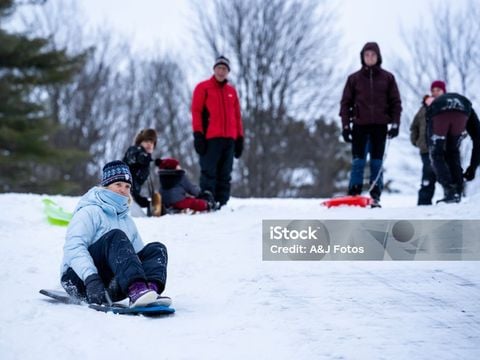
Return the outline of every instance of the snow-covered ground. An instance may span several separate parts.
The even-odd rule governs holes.
[[[480,268],[478,262],[262,262],[262,219],[479,219],[478,195],[460,204],[416,208],[414,196],[386,195],[381,209],[343,208],[327,209],[319,205],[320,199],[234,199],[219,212],[200,215],[173,215],[135,220],[145,242],[163,241],[169,249],[169,273],[166,293],[173,298],[176,315],[163,318],[130,317],[99,313],[84,307],[49,303],[37,292],[41,288],[60,288],[58,280],[65,228],[49,225],[43,215],[40,195],[4,194],[0,196],[0,289],[2,304],[0,311],[0,359],[256,359],[480,359]],[[74,209],[78,198],[55,196],[51,198],[68,210]]]

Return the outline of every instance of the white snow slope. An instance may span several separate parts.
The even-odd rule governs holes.
[[[262,261],[262,219],[479,219],[478,195],[460,204],[416,208],[414,197],[384,196],[383,209],[341,208],[327,209],[319,205],[320,199],[232,199],[228,206],[216,213],[197,215],[173,215],[135,220],[145,242],[160,241],[167,245],[169,252],[168,283],[166,293],[173,298],[176,314],[168,317],[152,318],[113,315],[96,312],[85,307],[50,303],[37,292],[41,288],[61,289],[58,280],[65,228],[49,225],[43,215],[40,195],[4,194],[0,196],[0,289],[2,305],[0,309],[0,359],[117,359],[422,359],[480,359],[480,267],[478,262],[394,262],[270,262]],[[79,198],[55,196],[51,198],[68,210],[73,210]]]

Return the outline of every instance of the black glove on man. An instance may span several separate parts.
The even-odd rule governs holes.
[[[194,146],[195,150],[199,155],[203,155],[206,153],[207,149],[207,141],[204,134],[200,132],[194,132]]]
[[[464,173],[463,176],[467,181],[470,181],[474,179],[475,177],[476,169],[471,166],[469,166]]]
[[[87,277],[85,281],[86,289],[87,301],[90,303],[101,304],[106,302],[105,293],[105,288],[102,280],[98,274],[92,274]]]
[[[345,142],[350,143],[352,142],[352,132],[349,126],[345,126],[342,131],[342,135]]]
[[[393,124],[389,131],[387,133],[389,139],[392,139],[398,136],[399,134],[399,129],[398,124]]]
[[[238,159],[239,158],[241,157],[243,151],[244,143],[244,138],[242,137],[238,137],[235,142],[234,157]]]

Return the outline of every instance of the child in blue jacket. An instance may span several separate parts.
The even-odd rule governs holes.
[[[129,213],[130,193],[132,182],[132,176],[127,165],[120,161],[112,161],[104,166],[101,186],[91,188],[79,201],[67,230],[61,274],[61,283],[69,295],[97,304],[106,303],[106,288],[112,301],[117,301],[128,296],[132,307],[145,305],[156,302],[165,287],[168,256],[166,247],[158,242],[149,243],[145,246]]]

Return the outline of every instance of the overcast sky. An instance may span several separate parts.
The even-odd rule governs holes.
[[[130,35],[135,49],[149,48],[184,53],[190,56],[189,49],[184,49],[189,40],[190,34],[189,30],[193,22],[191,8],[189,0],[81,0],[88,19],[94,24],[110,24],[117,31]],[[342,32],[347,49],[352,51],[352,57],[356,58],[363,44],[368,41],[376,41],[380,44],[384,57],[384,65],[388,66],[389,55],[403,46],[400,35],[400,29],[409,30],[421,22],[429,20],[429,8],[432,4],[458,7],[466,4],[469,0],[403,0],[399,1],[373,0],[328,0],[337,11],[339,16],[339,30]]]

